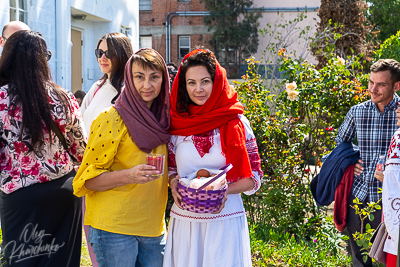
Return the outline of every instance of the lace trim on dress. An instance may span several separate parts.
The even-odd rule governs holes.
[[[171,210],[171,213],[173,213],[178,216],[187,218],[194,219],[211,220],[221,218],[234,216],[236,215],[246,213],[243,211],[239,211],[228,214],[225,214],[213,216],[204,217],[206,216],[195,216],[185,215],[175,212],[177,211]]]

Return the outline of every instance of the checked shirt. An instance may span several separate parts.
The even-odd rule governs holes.
[[[385,108],[383,112],[379,111],[375,103],[367,101],[352,107],[346,116],[344,121],[338,130],[336,140],[337,145],[342,142],[352,142],[356,137],[359,148],[364,169],[360,176],[354,176],[353,186],[351,191],[352,195],[358,198],[363,202],[378,202],[383,195],[378,193],[378,188],[382,188],[382,183],[373,176],[376,169],[376,165],[380,155],[387,155],[388,149],[393,135],[398,128],[396,123],[397,119],[395,111],[395,103],[400,100],[396,93],[393,99]]]

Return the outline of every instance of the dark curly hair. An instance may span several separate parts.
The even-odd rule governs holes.
[[[211,51],[206,49],[201,49],[204,50],[190,56],[181,63],[180,67],[179,76],[179,80],[177,96],[177,101],[176,108],[179,113],[184,113],[188,112],[188,104],[195,104],[190,98],[187,91],[186,82],[186,74],[189,68],[198,66],[202,66],[206,67],[207,71],[211,76],[213,83],[215,78],[216,64],[216,60],[214,55]]]

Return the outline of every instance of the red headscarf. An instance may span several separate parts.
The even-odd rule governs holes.
[[[185,136],[201,134],[218,128],[220,129],[222,150],[226,157],[226,164],[230,163],[234,166],[227,174],[227,180],[231,182],[237,181],[240,178],[248,178],[253,176],[249,159],[246,147],[246,138],[244,126],[238,116],[239,114],[243,114],[244,108],[237,98],[237,92],[230,86],[227,78],[225,69],[215,60],[216,66],[215,77],[212,92],[205,104],[201,106],[189,105],[189,113],[179,113],[176,106],[179,81],[179,75],[181,71],[181,65],[174,81],[171,93],[171,122],[170,133],[173,135],[180,135]],[[199,48],[186,55],[182,62],[191,56],[197,53],[208,52]]]

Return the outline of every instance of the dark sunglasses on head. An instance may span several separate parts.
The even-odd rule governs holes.
[[[103,55],[104,53],[105,55],[109,60],[110,58],[109,51],[107,50],[108,51],[104,51],[101,49],[95,49],[95,54],[97,58],[101,58]]]
[[[6,37],[2,36],[2,37],[4,41],[4,42],[8,39]]]
[[[51,59],[52,55],[51,51],[48,50],[47,53],[46,58],[47,56],[47,61],[49,61]]]

